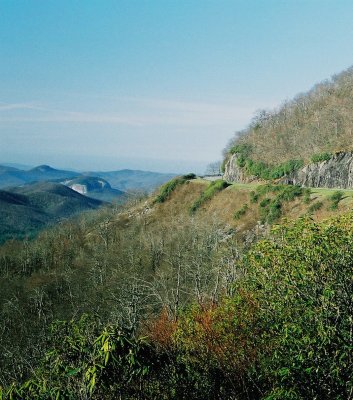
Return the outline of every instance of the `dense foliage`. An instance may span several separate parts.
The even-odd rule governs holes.
[[[236,158],[237,165],[245,170],[247,174],[263,180],[270,180],[277,179],[290,174],[298,170],[303,167],[304,163],[302,159],[294,160],[289,160],[285,162],[281,163],[277,165],[270,165],[263,161],[255,161],[251,158],[252,150],[252,146],[247,144],[234,145],[230,150],[230,154],[237,154],[237,160]]]
[[[195,299],[187,304],[179,305],[177,314],[171,315],[165,306],[152,314],[146,314],[143,322],[136,333],[123,327],[121,323],[104,323],[101,318],[84,316],[77,321],[53,323],[45,353],[29,379],[22,384],[9,385],[2,393],[6,398],[25,399],[65,398],[70,399],[111,399],[115,398],[134,399],[209,399],[350,399],[353,392],[353,322],[352,315],[353,291],[353,213],[322,223],[315,223],[309,219],[301,219],[296,222],[275,227],[271,237],[256,244],[236,267],[237,278],[221,296]]]
[[[250,199],[250,203],[259,203],[259,215],[262,223],[267,223],[272,224],[278,220],[282,215],[282,207],[284,202],[292,201],[301,196],[306,204],[310,202],[310,189],[304,188],[294,185],[280,185],[266,184],[264,185],[259,185],[255,191],[251,191],[249,195]],[[244,204],[241,208],[234,213],[234,218],[237,220],[247,213],[249,206],[248,204]]]
[[[195,176],[186,176],[166,202],[159,203],[152,199],[130,199],[130,204],[107,207],[42,232],[36,240],[10,241],[0,248],[0,349],[0,398],[19,399],[196,399],[347,399],[352,389],[352,299],[353,215],[321,223],[305,219],[275,227],[273,233],[249,226],[243,244],[237,230],[256,213],[254,221],[262,218],[263,227],[278,221],[290,207],[298,207],[303,214],[311,202],[310,191],[297,186],[267,184],[253,187],[254,192],[232,189],[222,192],[227,185],[224,181],[185,183]],[[212,203],[224,205],[234,213],[237,204],[236,221],[229,216],[229,227],[217,217]],[[328,205],[339,204],[344,192],[337,191],[328,200]],[[190,214],[190,207],[202,198],[202,207]],[[239,199],[237,203],[224,203],[230,197]],[[255,244],[264,233],[266,239]]]

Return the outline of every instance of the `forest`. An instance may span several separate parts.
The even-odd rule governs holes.
[[[336,195],[336,207],[324,212],[334,205],[331,194],[316,210],[308,211],[318,198],[295,187],[278,189],[270,185],[237,189],[219,182],[207,184],[188,174],[162,186],[160,193],[150,197],[132,198],[126,205],[116,205],[92,211],[43,231],[33,240],[9,241],[0,248],[1,320],[0,398],[7,399],[281,399],[350,399],[353,395],[353,317],[353,214],[347,211],[352,201]],[[244,210],[229,219],[229,209]],[[263,220],[263,229],[255,224],[259,217]],[[279,208],[283,214],[272,215]]]

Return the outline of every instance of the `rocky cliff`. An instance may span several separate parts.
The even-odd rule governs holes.
[[[340,152],[332,156],[329,160],[318,163],[309,164],[303,168],[287,177],[281,179],[281,183],[299,184],[297,185],[308,187],[346,188],[353,188],[353,152]],[[247,183],[252,181],[256,178],[247,176],[244,170],[237,165],[237,155],[233,154],[228,160],[225,165],[224,179],[231,182]]]
[[[331,159],[318,163],[313,163],[306,166],[289,177],[285,179],[286,182],[308,187],[346,188],[353,188],[353,152],[340,152],[333,155]]]
[[[238,166],[238,156],[237,152],[229,157],[225,164],[225,171],[223,177],[223,179],[229,182],[248,183],[253,181],[257,178],[253,176],[249,176],[244,169]]]

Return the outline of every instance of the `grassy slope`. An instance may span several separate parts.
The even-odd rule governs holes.
[[[221,192],[216,194],[212,199],[203,204],[195,214],[195,218],[202,219],[214,220],[222,223],[230,228],[236,229],[240,237],[247,231],[255,227],[260,218],[258,203],[252,204],[250,201],[250,192],[255,190],[260,184],[233,184]],[[284,202],[282,218],[291,219],[296,219],[308,213],[309,206],[320,200],[323,204],[322,208],[312,213],[311,214],[313,219],[318,220],[324,219],[334,215],[341,214],[350,211],[353,207],[353,190],[343,190],[344,197],[340,202],[337,210],[329,210],[330,203],[329,198],[336,190],[331,189],[312,189],[311,202],[306,205],[301,197],[289,202]],[[153,219],[161,221],[177,217],[189,215],[189,211],[190,207],[207,187],[209,182],[200,178],[187,184],[179,186],[165,203],[154,206]],[[234,212],[240,208],[247,203],[249,208],[245,215],[238,220],[233,219]]]

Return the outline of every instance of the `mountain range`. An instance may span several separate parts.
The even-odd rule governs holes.
[[[112,188],[122,191],[134,191],[136,190],[150,192],[175,176],[177,174],[169,173],[160,173],[148,171],[132,170],[128,169],[104,172],[100,171],[93,171],[81,172],[66,170],[59,170],[46,165],[41,165],[28,170],[21,169],[6,165],[0,165],[0,188],[4,188],[12,186],[16,186],[31,182],[50,181],[57,181],[78,178],[83,176],[100,178],[106,180]]]
[[[45,226],[59,221],[63,219],[87,210],[96,209],[104,204],[125,202],[126,196],[126,191],[138,191],[149,192],[170,179],[175,175],[143,171],[126,170],[105,172],[89,172],[83,173],[67,170],[59,170],[46,165],[42,165],[29,169],[22,169],[7,165],[0,165],[0,242],[13,238],[19,238],[27,236],[32,236]]]

